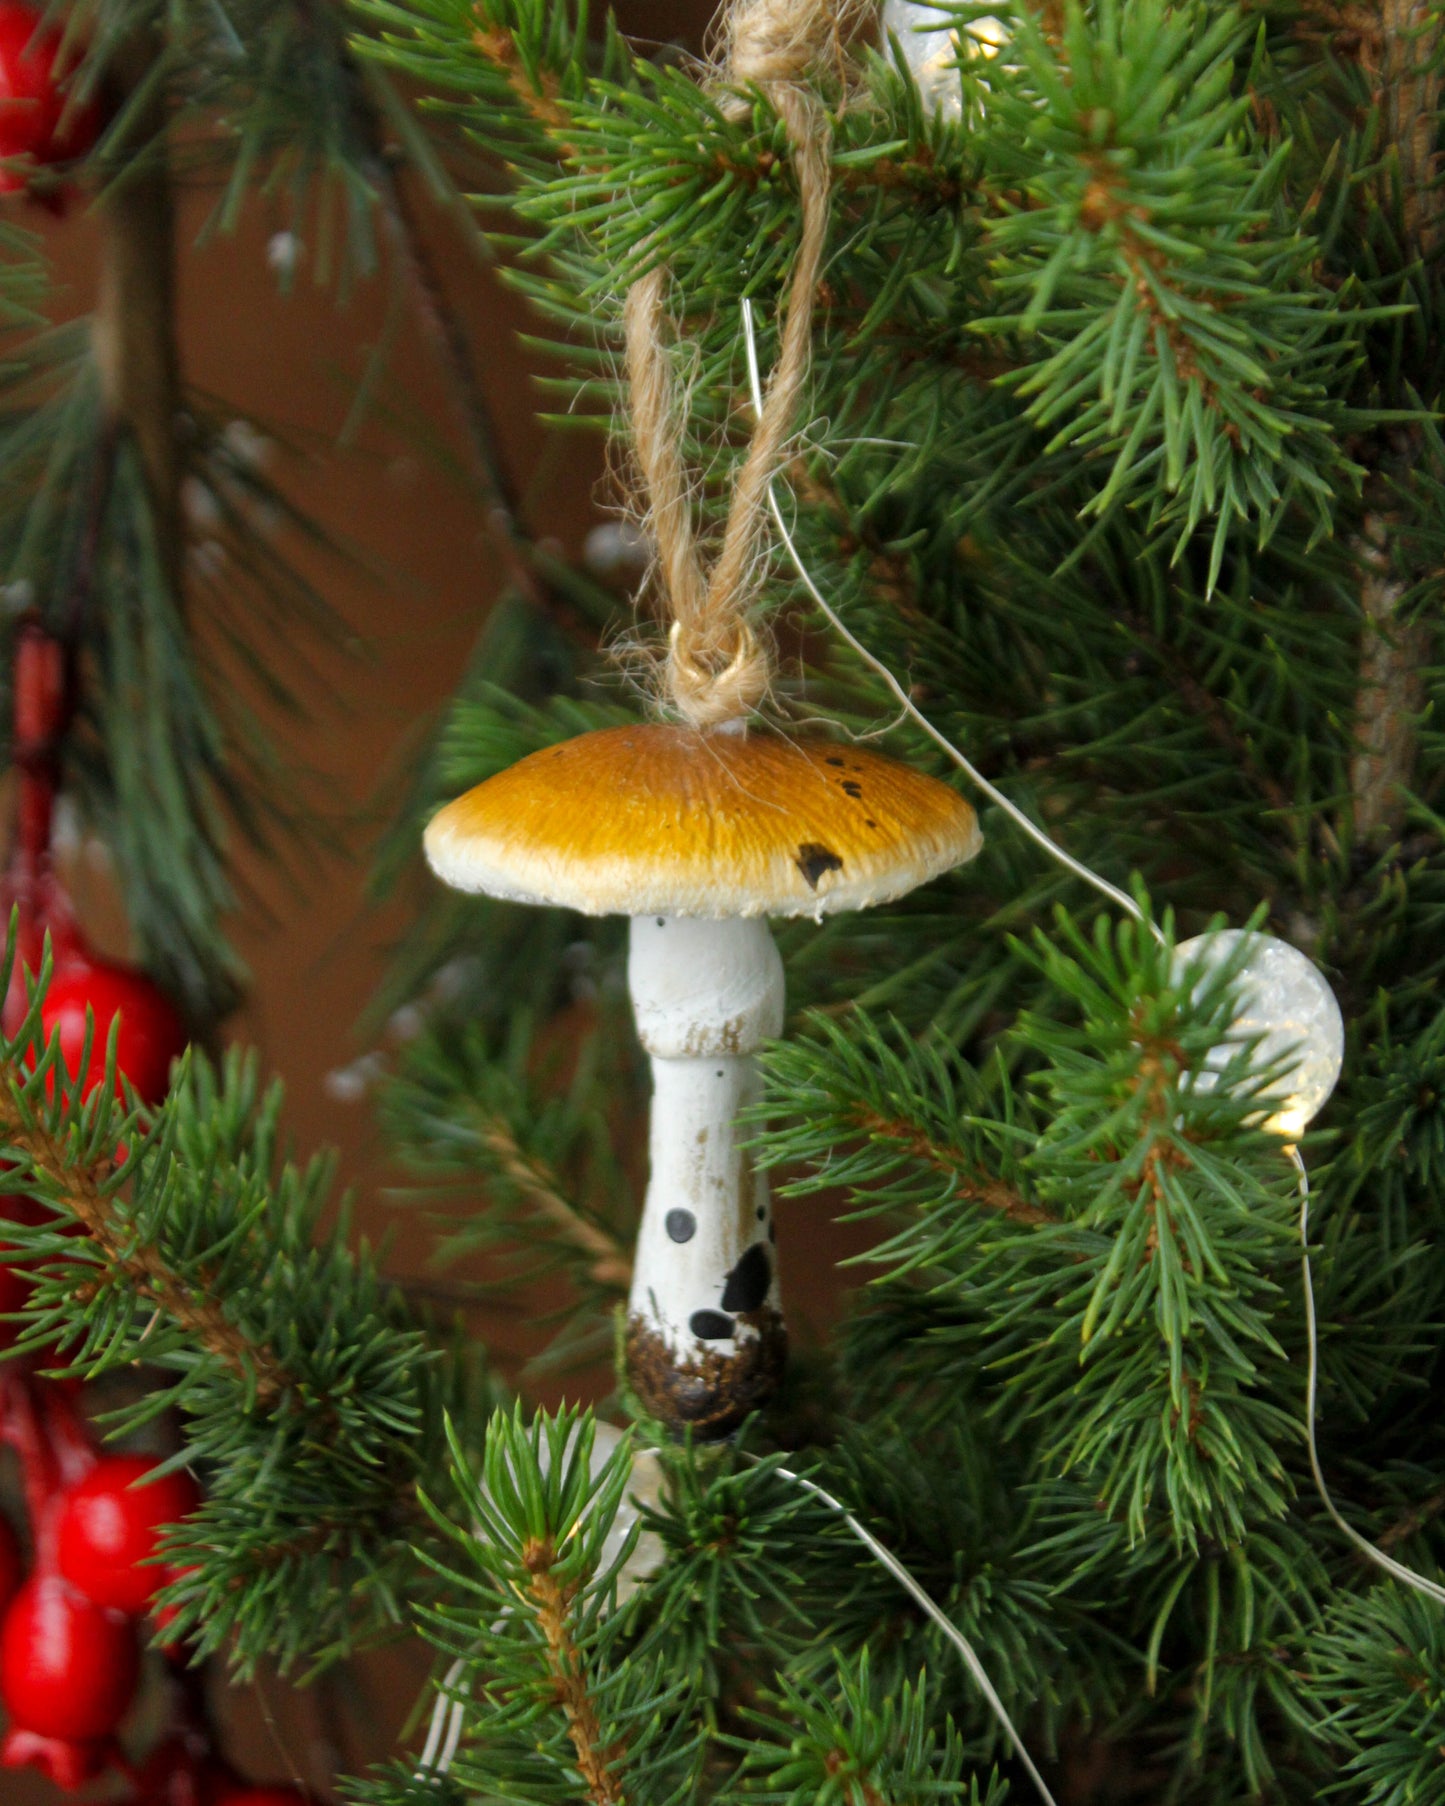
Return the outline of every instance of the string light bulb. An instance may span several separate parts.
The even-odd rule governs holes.
[[[963,118],[963,95],[958,73],[959,65],[974,57],[995,58],[1008,39],[1003,22],[991,16],[976,17],[961,26],[951,12],[922,0],[885,0],[881,15],[884,32],[895,37],[925,104],[950,122]]]
[[[1280,1068],[1278,1075],[1261,1096],[1276,1106],[1263,1125],[1293,1144],[1331,1096],[1343,1066],[1344,1026],[1339,1006],[1323,974],[1298,948],[1278,938],[1248,930],[1215,930],[1182,943],[1175,949],[1173,970],[1176,982],[1193,973],[1196,996],[1214,972],[1246,950],[1235,981],[1238,1010],[1225,1041],[1210,1050],[1194,1081],[1200,1090],[1212,1090],[1220,1072],[1237,1055],[1242,1044],[1256,1044],[1256,1064]]]

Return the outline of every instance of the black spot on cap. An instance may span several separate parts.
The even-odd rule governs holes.
[[[693,1313],[689,1320],[689,1326],[694,1336],[701,1340],[719,1340],[730,1339],[734,1332],[733,1320],[719,1311],[704,1309]]]
[[[658,917],[656,920],[656,924],[659,928],[663,928],[665,926],[666,918],[662,917]]]
[[[755,1311],[764,1303],[771,1283],[771,1267],[767,1248],[761,1243],[755,1243],[748,1248],[728,1275],[721,1302],[723,1309],[739,1312]]]
[[[666,1233],[673,1242],[681,1244],[690,1241],[696,1233],[696,1220],[694,1214],[689,1210],[681,1208],[673,1208],[668,1211],[665,1218]]]
[[[854,799],[859,799],[862,795],[861,785],[855,780],[844,780],[841,786],[845,794]]]
[[[830,766],[840,768],[844,768],[845,762],[843,758],[836,756],[830,756],[824,761]]]
[[[816,843],[803,843],[798,848],[795,861],[810,888],[816,889],[819,880],[827,872],[842,869],[843,860],[829,848]]]

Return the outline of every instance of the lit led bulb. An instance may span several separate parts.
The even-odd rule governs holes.
[[[921,0],[886,0],[881,13],[884,32],[895,37],[925,103],[949,120],[960,120],[963,113],[962,93],[957,71],[960,63],[973,56],[995,57],[1007,38],[1002,22],[992,17],[975,18],[960,28],[953,15]]]
[[[1218,1073],[1245,1043],[1257,1043],[1256,1063],[1266,1067],[1286,1058],[1289,1063],[1262,1096],[1279,1104],[1263,1125],[1294,1142],[1331,1096],[1343,1065],[1344,1027],[1339,1005],[1319,969],[1296,947],[1275,937],[1244,930],[1218,930],[1184,942],[1174,951],[1174,975],[1180,979],[1191,966],[1200,973],[1196,989],[1247,942],[1249,951],[1234,983],[1239,1009],[1226,1042],[1210,1050],[1195,1081],[1201,1091],[1214,1088]]]
[[[616,1559],[639,1516],[642,1504],[655,1509],[661,1504],[663,1473],[656,1456],[648,1449],[633,1453],[631,1482],[618,1507],[617,1513],[601,1548],[599,1571],[605,1572]],[[621,1604],[662,1565],[666,1554],[661,1538],[652,1530],[644,1529],[617,1577],[617,1599]],[[622,1432],[604,1421],[596,1421],[590,1464],[594,1479],[601,1473],[622,1441]]]

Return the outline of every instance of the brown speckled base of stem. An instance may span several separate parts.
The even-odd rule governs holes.
[[[778,1388],[786,1361],[787,1335],[781,1313],[766,1308],[740,1315],[739,1321],[758,1331],[731,1355],[705,1350],[691,1360],[681,1362],[667,1343],[639,1315],[629,1317],[626,1350],[627,1376],[640,1401],[653,1416],[679,1433],[688,1427],[707,1440],[726,1436],[752,1411],[765,1404]]]

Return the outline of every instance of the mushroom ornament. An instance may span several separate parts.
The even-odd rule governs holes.
[[[711,730],[653,723],[597,731],[533,754],[444,807],[426,829],[425,852],[436,874],[458,889],[514,901],[631,917],[628,983],[639,1035],[652,1066],[651,1167],[630,1292],[627,1349],[628,1378],[645,1407],[670,1426],[723,1435],[776,1389],[786,1352],[766,1177],[752,1169],[739,1142],[735,1119],[759,1094],[755,1051],[783,1028],[785,980],[766,917],[832,914],[888,902],[973,856],[982,842],[973,810],[946,784],[872,752],[827,742],[798,742],[731,723]]]

